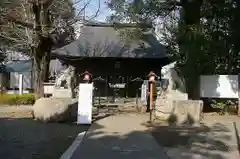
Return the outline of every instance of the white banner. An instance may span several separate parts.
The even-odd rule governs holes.
[[[92,84],[85,83],[81,83],[79,86],[79,92],[78,107],[78,111],[77,124],[91,124],[92,120],[92,100],[93,88],[93,84],[91,83]]]
[[[231,98],[238,98],[239,96],[238,87],[239,89],[238,82],[238,75],[201,75],[200,78],[200,97],[207,98]]]

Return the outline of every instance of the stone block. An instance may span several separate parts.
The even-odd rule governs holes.
[[[195,124],[199,123],[201,119],[203,106],[203,102],[199,100],[178,100],[162,99],[158,99],[156,102],[156,110],[155,112],[156,118],[163,120],[167,120],[169,123],[170,124]]]
[[[53,91],[53,97],[58,98],[73,98],[73,93],[71,89],[59,88],[54,88]]]
[[[36,101],[32,108],[32,114],[36,121],[37,120],[45,122],[58,122],[71,120],[76,120],[77,118],[77,107],[78,109],[77,99],[63,98],[41,98],[37,100]]]
[[[172,92],[167,94],[166,97],[167,99],[174,100],[188,100],[188,94],[187,93],[183,93],[176,91],[172,91]]]
[[[145,113],[147,109],[148,108],[144,105],[137,105],[136,107],[136,111],[140,113]]]
[[[172,100],[161,98],[157,98],[155,106],[155,112],[156,118],[158,118],[162,120],[168,120],[169,117],[172,112],[173,106],[172,107],[173,103]]]

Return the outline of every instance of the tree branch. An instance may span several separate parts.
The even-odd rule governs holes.
[[[90,4],[91,0],[88,0],[80,10],[80,12],[79,10],[76,17],[78,17],[86,8],[89,4]],[[79,0],[78,2],[80,2]],[[76,2],[75,4],[77,4]]]
[[[97,10],[94,15],[90,18],[90,20],[95,18],[99,15],[100,7],[101,5],[100,0],[98,0],[98,6]]]
[[[5,20],[7,20],[8,21],[22,26],[25,27],[32,29],[33,29],[33,26],[35,26],[31,23],[25,22],[17,19],[9,15],[7,15],[5,16]],[[1,25],[5,24],[5,22],[1,21],[3,22],[0,22]]]
[[[18,43],[22,43],[22,41],[20,40],[18,40],[14,38],[4,35],[5,34],[0,33],[0,37],[4,38],[4,39],[12,41]]]

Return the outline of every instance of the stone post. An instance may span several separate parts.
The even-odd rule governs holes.
[[[19,94],[22,95],[23,93],[23,74],[21,72],[19,75]]]

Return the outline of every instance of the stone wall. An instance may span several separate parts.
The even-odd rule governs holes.
[[[159,97],[156,102],[155,113],[156,118],[162,120],[166,120],[170,123],[168,124],[192,124],[199,123],[201,119],[203,106],[203,102],[199,100],[178,100],[174,99],[164,98]]]

